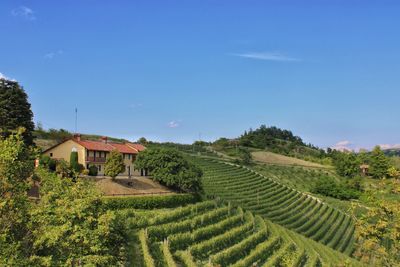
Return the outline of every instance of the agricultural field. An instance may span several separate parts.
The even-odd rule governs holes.
[[[328,265],[339,266],[356,266],[360,264],[350,257],[278,225],[272,222],[252,213],[219,201],[210,200],[174,209],[146,210],[136,210],[130,209],[118,211],[127,218],[131,239],[127,266],[166,266],[170,267],[175,266],[310,266],[324,266]]]
[[[330,166],[323,165],[316,163],[304,160],[275,153],[266,151],[255,151],[251,153],[254,160],[258,162],[270,164],[282,165],[287,166],[300,166],[312,168],[330,168]]]
[[[202,168],[204,173],[203,180],[203,185],[206,196],[223,199],[230,202],[236,206],[239,206],[275,223],[285,227],[343,253],[347,255],[351,255],[354,248],[354,225],[351,218],[344,212],[327,204],[319,199],[308,194],[299,191],[277,181],[272,177],[265,176],[247,168],[224,162],[196,157],[192,160]]]

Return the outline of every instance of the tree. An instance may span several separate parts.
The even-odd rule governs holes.
[[[0,78],[0,136],[6,137],[13,133],[16,129],[21,127],[25,128],[25,132],[22,134],[25,144],[29,145],[33,145],[33,137],[32,133],[34,129],[34,124],[32,120],[33,116],[30,103],[29,104],[27,95],[23,89],[16,81],[11,81],[4,79]]]
[[[242,161],[240,162],[246,165],[250,164],[252,160],[252,156],[249,150],[245,148],[239,148],[238,152],[240,160]]]
[[[73,174],[73,170],[71,169],[69,164],[65,160],[61,159],[63,160],[59,160],[56,165],[56,172],[60,177],[65,178],[70,178],[74,176]]]
[[[76,151],[72,151],[70,155],[70,168],[77,173],[80,173],[84,168],[80,163],[79,165],[78,158],[78,152]]]
[[[149,148],[139,154],[135,163],[135,168],[148,169],[150,172],[153,179],[169,187],[187,192],[197,192],[201,191],[201,184],[200,179],[202,175],[202,171],[196,166],[186,160],[180,152],[174,149],[158,148]]]
[[[357,246],[354,255],[362,261],[370,266],[399,266],[400,258],[400,207],[397,200],[387,200],[378,193],[382,190],[385,190],[386,184],[382,180],[377,188],[368,192],[368,205],[369,207],[363,215],[357,217],[358,211],[358,207],[353,204],[353,211],[355,219],[355,232],[357,239]],[[396,188],[392,191],[400,192],[400,183],[393,183]]]
[[[106,160],[105,167],[105,175],[112,177],[114,180],[116,176],[125,170],[125,165],[123,159],[123,155],[119,152],[116,150],[112,150],[114,151],[111,151]]]
[[[370,160],[370,164],[369,173],[372,177],[377,178],[384,178],[388,175],[388,171],[391,166],[390,167],[390,162],[389,158],[386,157],[384,153],[379,146],[376,146],[371,153]]]
[[[360,170],[360,162],[356,154],[348,152],[338,152],[338,151],[334,153],[333,159],[333,163],[335,167],[337,173],[342,176],[349,177],[353,177],[359,174]]]
[[[139,138],[137,142],[140,144],[145,145],[149,144],[148,143],[147,139],[144,137],[140,137],[142,138]]]
[[[56,175],[43,169],[38,169],[37,174],[41,181],[41,197],[38,203],[32,207],[30,225],[31,233],[35,241],[32,247],[31,266],[73,266],[77,265],[86,266],[117,266],[122,254],[121,248],[126,244],[126,228],[123,220],[113,212],[103,210],[101,194],[92,181],[85,179],[79,179],[75,182],[70,179],[62,179]]]
[[[30,203],[26,192],[29,188],[30,183],[29,179],[32,174],[34,165],[31,153],[27,148],[22,137],[21,129],[16,135],[12,134],[6,139],[0,138],[0,226],[0,266],[29,266],[26,262],[27,257],[26,248],[29,248],[28,230],[27,225],[29,218],[28,214]]]

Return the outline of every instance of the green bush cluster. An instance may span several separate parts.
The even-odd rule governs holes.
[[[349,185],[343,183],[339,183],[335,181],[332,177],[326,176],[316,181],[311,191],[315,193],[336,198],[343,200],[356,199],[358,199],[361,193],[361,192],[353,188]]]
[[[119,197],[105,197],[103,202],[105,209],[115,210],[132,208],[135,209],[145,209],[168,208],[172,208],[182,206],[188,204],[194,203],[200,200],[200,196],[193,194],[175,194],[171,195],[151,196]]]

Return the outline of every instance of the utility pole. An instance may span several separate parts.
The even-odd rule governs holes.
[[[78,114],[78,110],[79,109],[75,108],[75,134],[79,133],[77,131],[77,126]]]

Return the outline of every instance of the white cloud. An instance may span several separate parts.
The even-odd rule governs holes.
[[[301,61],[301,59],[290,57],[289,57],[278,52],[250,52],[246,53],[234,54],[232,55],[237,56],[245,58],[261,60],[270,61],[292,62],[295,61]]]
[[[176,121],[171,121],[168,123],[168,127],[171,128],[176,128],[180,126],[180,123]]]
[[[8,77],[1,73],[0,74],[0,79],[4,79],[10,81],[16,82],[16,80]]]
[[[400,144],[380,144],[379,147],[380,145],[381,149],[385,150],[388,149],[400,149]]]
[[[34,16],[34,11],[30,8],[25,6],[21,6],[17,8],[12,10],[11,13],[13,16],[17,17],[21,17],[27,20],[28,20],[32,21],[36,19],[35,14]]]
[[[57,56],[60,55],[64,54],[63,53],[63,50],[59,50],[55,52],[50,52],[44,55],[44,58],[47,59],[52,59]]]
[[[342,151],[350,151],[352,150],[350,146],[353,144],[351,142],[347,140],[343,140],[338,142],[333,146],[331,148],[335,150]]]

